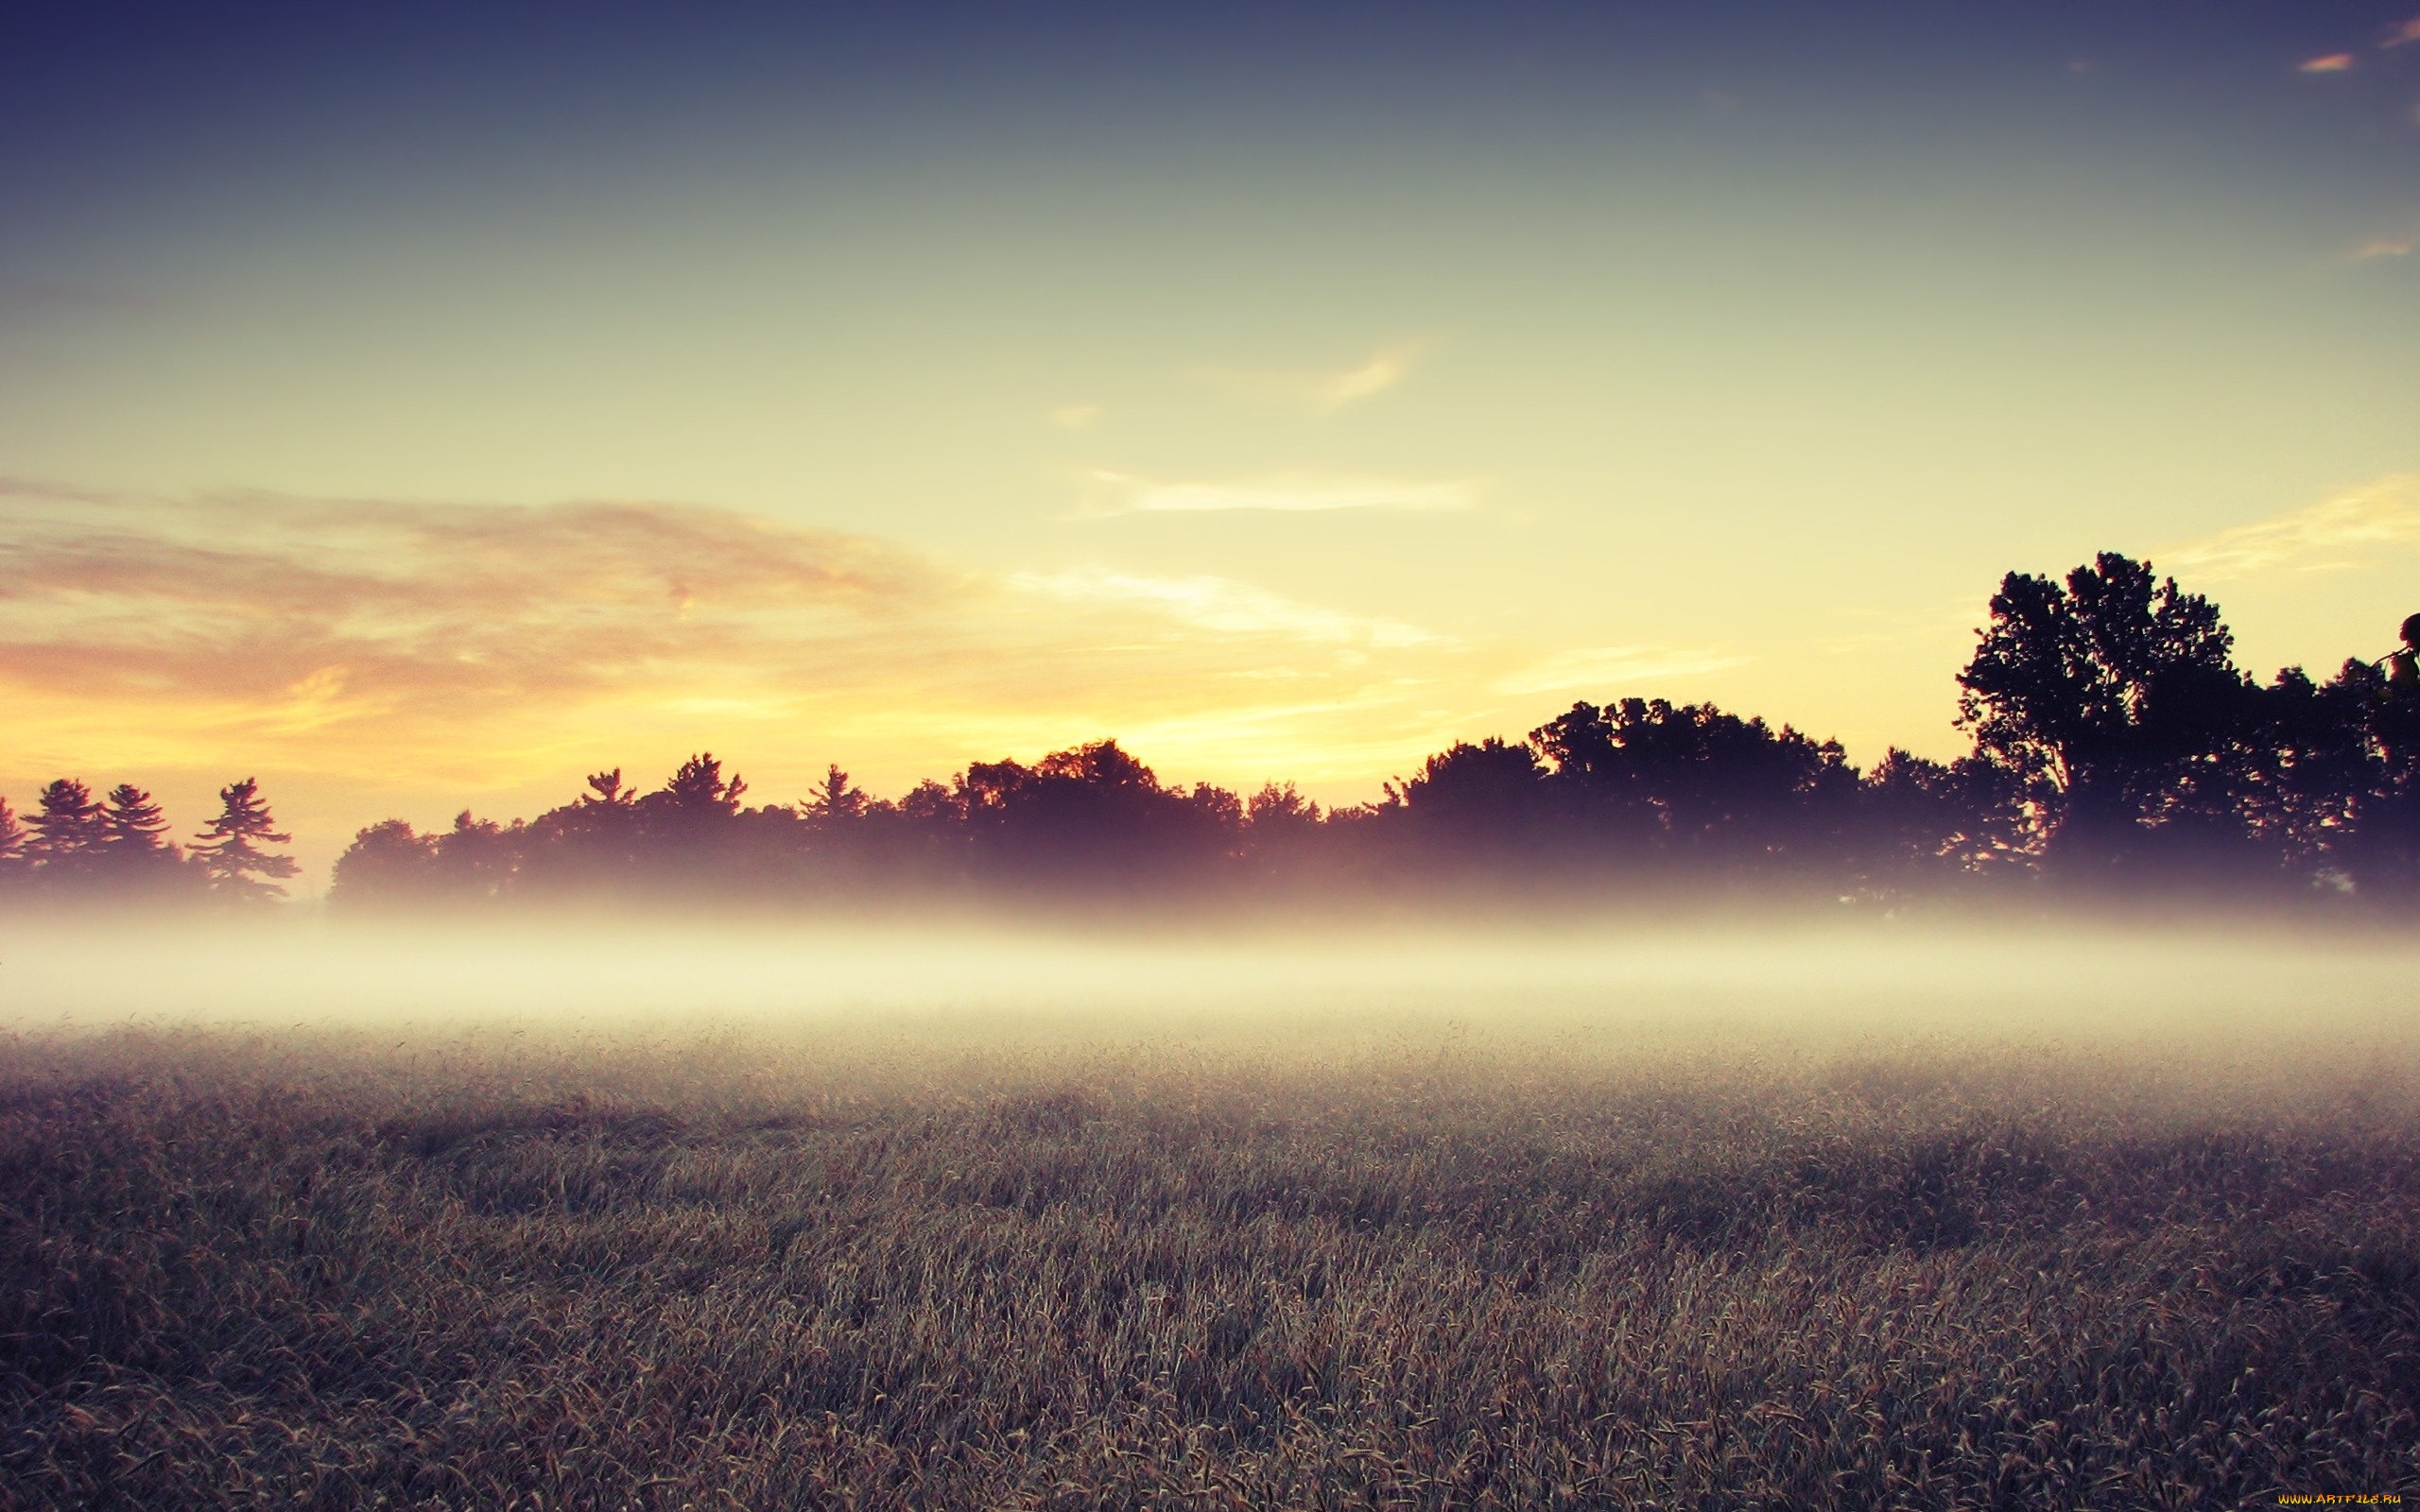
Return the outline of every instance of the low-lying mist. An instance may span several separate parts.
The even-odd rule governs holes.
[[[804,925],[689,921],[367,923],[297,913],[284,918],[21,916],[0,919],[0,1026],[21,1035],[83,1035],[127,1025],[398,1037],[407,1041],[504,1033],[552,1042],[675,1040],[728,1032],[772,1040],[902,1039],[959,1049],[1180,1042],[1260,1055],[1313,1057],[1433,1045],[1597,1060],[1674,1052],[1827,1057],[1905,1047],[2037,1046],[2129,1052],[2152,1064],[2210,1061],[2374,1062],[2410,1047],[2420,1025],[2420,943],[2377,932],[2320,932],[2248,922],[2196,928],[1707,921],[1586,930],[1428,925],[1158,936],[967,923]]]

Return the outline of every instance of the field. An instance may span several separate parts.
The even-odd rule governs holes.
[[[1371,1011],[1319,1024],[1287,1007],[1215,1033],[1191,1019],[1113,1034],[1097,1016],[1006,1028],[997,1013],[545,1028],[493,1022],[28,1026],[0,1048],[0,1504],[15,1506],[840,1507],[2237,1507],[2296,1493],[2420,1491],[2420,1081],[2406,1036],[2314,1027],[2311,1011],[2195,1052],[2070,1036],[1580,1032],[1547,1011],[1528,1032]]]

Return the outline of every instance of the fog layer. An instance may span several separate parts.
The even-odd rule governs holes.
[[[2298,934],[2283,930],[2118,931],[1858,927],[1767,929],[1737,923],[1640,933],[1452,934],[1437,930],[1162,941],[959,928],[364,928],[309,920],[148,923],[17,917],[0,922],[0,1026],[14,1034],[91,1033],[126,1025],[454,1035],[469,1032],[682,1039],[711,1032],[905,1035],[969,1045],[1201,1041],[1273,1051],[1360,1042],[1527,1044],[1594,1059],[1658,1049],[1789,1053],[1858,1052],[1905,1045],[2018,1044],[2128,1048],[2153,1057],[2373,1058],[2412,1046],[2416,947],[2394,936]]]

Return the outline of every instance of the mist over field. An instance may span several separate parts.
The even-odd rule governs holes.
[[[1831,1055],[1901,1045],[2088,1047],[2179,1063],[2233,1055],[2322,1059],[2408,1041],[2420,1025],[2420,945],[2396,930],[2310,926],[2254,914],[2190,924],[1821,920],[1794,914],[1550,927],[1439,921],[1152,932],[990,921],[807,923],[541,919],[364,921],[294,918],[75,915],[0,917],[0,1007],[12,1033],[95,1033],[119,1026],[452,1036],[506,1029],[561,1040],[735,1032],[788,1038],[930,1034],[948,1043],[1123,1043],[1194,1039],[1283,1054],[1371,1036],[1413,1044],[1449,1034],[1465,1042],[1627,1057],[1678,1046],[1748,1054]]]

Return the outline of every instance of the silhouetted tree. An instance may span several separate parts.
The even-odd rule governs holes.
[[[2208,598],[2181,592],[2172,578],[2154,579],[2151,564],[2105,552],[2060,583],[2012,572],[1990,602],[1991,620],[1960,679],[1960,724],[1973,730],[1979,752],[2022,782],[2043,851],[2073,870],[2101,869],[2146,851],[2146,832],[2166,829],[2164,850],[2202,850],[2242,841],[2242,790],[2251,777],[2249,735],[2257,728],[2254,688],[2231,662],[2232,637]]]
[[[2322,849],[2335,868],[2363,891],[2378,897],[2420,896],[2420,681],[2396,679],[2393,666],[2348,660],[2333,680],[2317,691],[2320,715],[2305,728],[2305,736],[2327,754],[2319,770],[2330,781],[2309,782],[2323,792]],[[2342,802],[2332,826],[2325,812]]]
[[[899,802],[898,809],[903,816],[914,823],[936,826],[962,824],[966,816],[964,803],[951,787],[932,779],[920,781]]]
[[[586,780],[589,792],[580,795],[575,801],[580,806],[612,809],[631,807],[637,802],[638,793],[624,784],[622,770],[619,766],[606,772],[590,774]]]
[[[1327,830],[1320,804],[1305,799],[1292,782],[1282,783],[1267,782],[1243,804],[1240,818],[1240,849],[1250,875],[1263,882],[1277,879],[1304,880],[1325,862],[1335,870],[1331,858],[1340,848]]]
[[[121,782],[107,795],[104,817],[107,832],[103,843],[106,850],[147,855],[176,855],[175,847],[165,838],[168,826],[161,805],[148,793],[130,783]]]
[[[1530,747],[1488,736],[1476,745],[1458,741],[1445,751],[1428,756],[1420,770],[1401,786],[1405,810],[1417,831],[1433,844],[1462,859],[1507,859],[1536,840],[1535,830],[1544,817],[1545,771]]]
[[[690,757],[668,780],[665,788],[639,800],[641,808],[650,813],[700,820],[728,818],[736,815],[748,784],[735,774],[727,780],[721,775],[721,763],[709,752]]]
[[[110,791],[102,816],[105,831],[98,857],[100,869],[112,886],[157,891],[197,875],[186,868],[182,851],[167,837],[168,824],[162,808],[147,792],[123,782]]]
[[[620,889],[633,885],[639,872],[643,825],[637,790],[624,782],[622,767],[587,776],[586,789],[571,802],[542,814],[524,829],[517,826],[512,836],[517,852],[512,885],[549,894]]]
[[[361,829],[335,865],[330,890],[331,902],[344,906],[424,901],[434,894],[438,836],[421,834],[406,820],[394,817]]]
[[[1854,868],[1868,885],[1894,891],[1937,886],[1962,875],[2007,871],[2021,864],[2021,820],[2014,787],[1997,766],[1971,755],[1948,765],[1892,747],[1860,782],[1858,817],[1848,843]]]
[[[291,857],[266,852],[259,846],[290,844],[291,835],[276,832],[268,805],[259,798],[256,779],[248,778],[220,790],[222,812],[198,835],[192,850],[213,890],[234,901],[260,902],[282,896],[284,889],[273,883],[296,875],[299,868]]]
[[[433,883],[443,896],[461,901],[488,900],[510,890],[520,861],[519,838],[524,827],[517,821],[510,830],[493,820],[477,819],[467,809],[458,815],[451,831],[434,837]]]
[[[1250,799],[1246,811],[1246,821],[1254,832],[1269,834],[1283,833],[1299,834],[1314,830],[1322,817],[1321,805],[1304,798],[1291,781],[1282,784],[1270,781]]]
[[[839,823],[864,817],[870,801],[865,792],[850,783],[849,774],[836,764],[829,764],[824,779],[800,806],[811,818],[831,823]]]
[[[2256,691],[2238,814],[2249,840],[2269,862],[2293,876],[2312,879],[2328,872],[2349,882],[2354,862],[2352,842],[2364,799],[2377,784],[2381,765],[2371,736],[2372,704],[2385,695],[2377,668],[2355,662],[2326,684],[2315,684],[2298,666],[2282,669],[2269,687]]]
[[[716,878],[732,866],[738,837],[735,823],[747,783],[736,775],[725,778],[720,762],[708,752],[691,756],[673,773],[664,788],[642,796],[631,812],[636,830],[629,836],[634,880],[644,879],[663,890],[686,892],[717,885]],[[590,840],[611,843],[619,833],[620,816],[601,804],[590,816],[606,823],[591,827]]]
[[[1759,719],[1741,719],[1710,704],[1684,705],[1633,698],[1601,709],[1584,702],[1530,734],[1531,743],[1553,763],[1552,780],[1569,814],[1613,851],[1650,850],[1696,865],[1816,864],[1838,856],[1845,827],[1854,820],[1858,780],[1837,742],[1817,742],[1786,726],[1774,730]]]
[[[26,853],[26,833],[5,797],[0,797],[0,885],[13,884],[22,878],[27,868]]]
[[[810,843],[817,847],[817,885],[825,888],[883,890],[947,891],[965,885],[972,848],[964,806],[949,785],[925,779],[894,803],[869,799],[856,818],[837,823],[810,816]]]
[[[31,833],[26,850],[45,886],[87,885],[97,876],[109,830],[102,804],[94,799],[88,787],[80,781],[60,778],[48,784],[40,795],[38,810],[26,819]]]
[[[1206,881],[1217,859],[1231,852],[1240,828],[1242,805],[1233,795],[1205,785],[1187,796],[1163,787],[1149,767],[1108,739],[1049,753],[1029,768],[1012,760],[971,765],[959,778],[950,801],[959,814],[977,862],[994,876],[1023,873],[1082,888],[1122,886],[1144,879]]]
[[[954,787],[932,779],[922,780],[888,810],[875,816],[877,830],[884,833],[892,858],[910,872],[940,877],[959,875],[970,842],[965,805]]]

